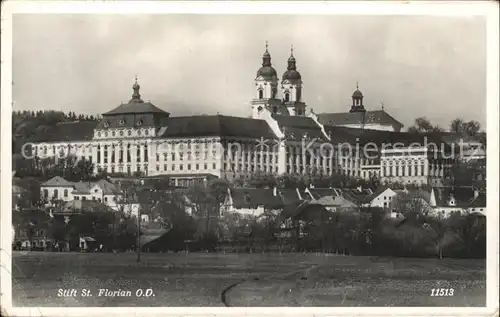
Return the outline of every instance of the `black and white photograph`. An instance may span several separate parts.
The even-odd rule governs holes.
[[[142,4],[124,1],[44,3],[6,1],[2,15],[2,90],[1,141],[2,315],[65,316],[64,309],[80,308],[79,314],[104,314],[109,307],[124,315],[142,315],[140,308],[162,308],[156,314],[175,308],[180,316],[197,307],[199,315],[218,315],[228,307],[257,308],[269,314],[312,315],[315,309],[344,309],[351,314],[366,307],[363,313],[400,314],[427,307],[427,314],[498,314],[498,2],[421,4],[413,13],[408,5],[367,3],[236,2],[192,3],[146,2]]]

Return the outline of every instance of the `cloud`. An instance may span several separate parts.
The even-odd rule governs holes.
[[[480,18],[405,16],[379,16],[209,15],[16,15],[14,19],[13,66],[15,108],[21,109],[51,109],[89,113],[102,113],[131,98],[134,75],[138,74],[143,98],[176,115],[181,115],[217,112],[247,117],[250,113],[250,101],[254,93],[253,79],[260,65],[265,41],[268,40],[273,64],[280,75],[284,72],[291,45],[304,81],[304,101],[317,112],[349,111],[350,97],[358,80],[365,97],[365,104],[368,109],[379,109],[382,100],[387,111],[406,125],[411,125],[415,117],[426,116],[434,123],[446,128],[454,117],[477,120],[485,126],[486,106],[486,43],[485,20]]]

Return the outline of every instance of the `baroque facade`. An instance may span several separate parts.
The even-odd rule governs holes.
[[[376,176],[389,181],[401,181],[407,183],[428,183],[430,179],[444,177],[445,171],[451,165],[451,160],[442,159],[440,149],[437,157],[432,157],[421,136],[400,132],[403,125],[384,111],[366,111],[364,104],[364,97],[358,86],[352,96],[352,105],[349,113],[327,113],[317,114],[308,108],[303,98],[303,82],[292,51],[287,63],[287,67],[280,80],[274,67],[266,44],[261,65],[254,80],[255,88],[254,97],[251,101],[251,118],[217,115],[175,117],[151,103],[143,101],[137,79],[132,87],[133,93],[130,101],[102,114],[102,120],[96,124],[77,122],[60,124],[58,138],[45,140],[34,145],[35,155],[39,157],[65,156],[70,153],[93,162],[95,171],[103,170],[109,173],[150,176],[168,175],[175,186],[188,186],[194,182],[215,178],[233,179],[259,172],[280,174],[339,173],[354,177],[369,178]],[[399,142],[400,147],[382,146],[386,142]]]

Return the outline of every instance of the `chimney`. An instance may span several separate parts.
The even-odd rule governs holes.
[[[277,187],[275,187],[277,186],[273,187],[273,196],[277,196]]]

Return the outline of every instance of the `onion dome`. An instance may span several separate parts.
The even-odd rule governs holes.
[[[132,87],[134,92],[133,91],[132,99],[128,102],[131,103],[141,103],[145,102],[141,99],[141,96],[139,92],[140,88],[140,86],[137,81],[137,77],[136,75],[135,82]]]
[[[291,49],[291,54],[288,60],[288,64],[287,69],[284,73],[282,77],[283,81],[287,80],[294,81],[301,80],[301,75],[296,69],[296,60],[294,56],[293,55],[293,45]]]
[[[263,58],[262,67],[258,70],[257,75],[257,77],[263,76],[266,79],[271,79],[275,77],[277,77],[277,73],[275,69],[272,66],[270,53],[268,51],[268,45],[266,41],[266,49],[264,55],[263,53]]]

